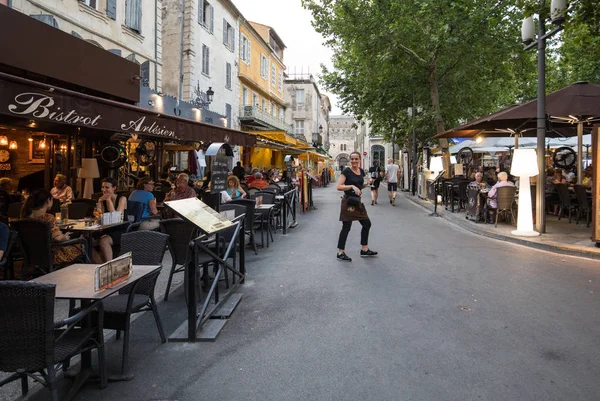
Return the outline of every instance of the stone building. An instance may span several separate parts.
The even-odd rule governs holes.
[[[354,151],[360,151],[359,146],[360,145],[358,133],[358,129],[359,125],[353,116],[338,115],[340,116],[330,116],[329,123],[329,137],[330,147],[329,152],[335,161],[336,169],[342,169],[350,164],[350,154]]]
[[[163,0],[157,0],[153,2],[144,2],[140,0],[119,1],[115,0],[3,0],[0,4],[5,4],[14,9],[89,42],[101,48],[140,64],[143,85],[160,91],[162,87],[161,75],[162,71],[162,23],[161,19],[163,4]]]
[[[329,131],[329,113],[331,109],[331,105],[327,96],[321,94],[314,78],[311,74],[290,74],[285,81],[285,88],[284,93],[285,101],[289,106],[286,112],[286,119],[293,122],[294,132],[294,136],[299,137],[307,142],[322,146],[330,141],[327,135]]]

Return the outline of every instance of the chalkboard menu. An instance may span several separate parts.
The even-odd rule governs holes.
[[[211,174],[211,194],[216,194],[227,189],[227,177],[229,157],[227,156],[224,148],[221,148],[216,155],[212,157]]]

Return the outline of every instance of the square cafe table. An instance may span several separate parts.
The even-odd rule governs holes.
[[[92,302],[97,302],[117,292],[124,287],[134,283],[149,274],[161,268],[161,266],[133,265],[131,276],[114,286],[110,287],[98,292],[94,291],[94,280],[96,264],[74,264],[58,270],[57,270],[30,281],[39,283],[56,285],[55,298],[58,299],[81,300],[82,308],[89,306]],[[65,399],[69,400],[89,378],[93,376],[91,350],[83,353],[81,359],[81,370],[71,388]],[[114,378],[109,381],[117,381]]]
[[[69,223],[58,225],[62,232],[70,232],[82,235],[88,242],[88,255],[91,259],[91,254],[93,246],[93,234],[98,233],[105,233],[120,229],[126,228],[130,223],[129,221],[125,221],[118,223],[103,225],[96,224],[91,226],[86,226],[85,219],[81,220],[73,220]]]

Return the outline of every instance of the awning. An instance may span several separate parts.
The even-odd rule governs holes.
[[[0,72],[0,115],[10,116],[15,125],[27,126],[32,121],[64,133],[70,132],[68,127],[79,128],[82,133],[90,133],[115,132],[145,135],[167,140],[201,142],[224,142],[232,145],[255,146],[256,136],[243,132],[168,115],[160,114],[135,106],[84,94],[55,86],[41,83]]]
[[[284,144],[293,145],[297,145],[297,140],[283,131],[249,131],[253,134],[269,139],[280,142]]]

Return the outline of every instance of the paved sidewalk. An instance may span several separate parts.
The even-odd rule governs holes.
[[[445,210],[444,205],[438,204],[437,212],[447,221],[473,233],[538,249],[570,255],[596,259],[600,259],[600,250],[590,238],[592,232],[591,223],[588,229],[584,218],[577,225],[573,217],[571,224],[565,216],[559,221],[557,216],[547,215],[546,224],[547,232],[537,237],[517,237],[510,233],[517,228],[504,222],[499,222],[496,228],[493,224],[477,223],[466,218],[465,209],[453,213],[449,210]],[[399,195],[433,213],[434,205],[431,201],[424,200],[407,192],[399,192]]]

